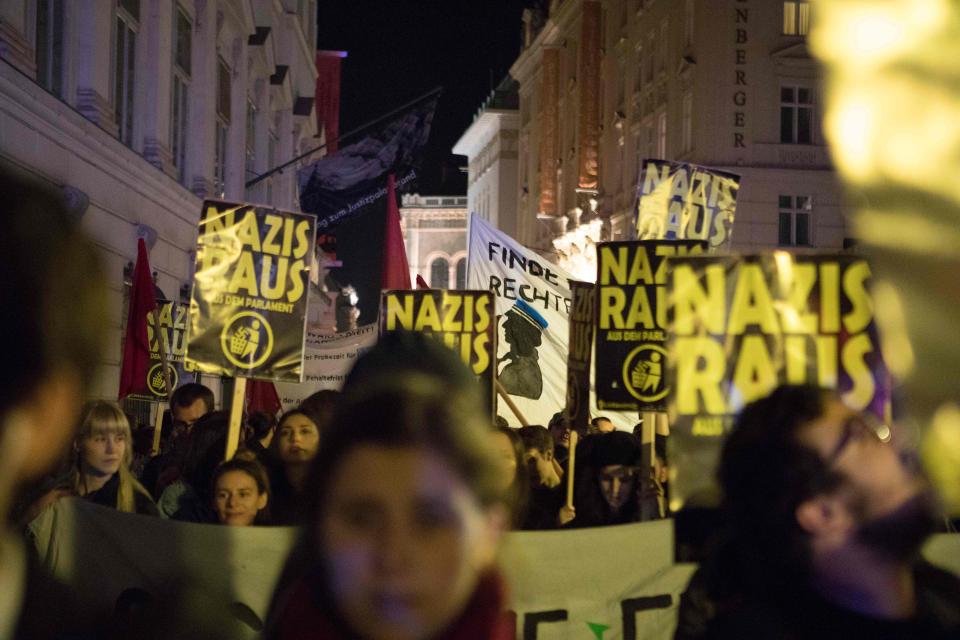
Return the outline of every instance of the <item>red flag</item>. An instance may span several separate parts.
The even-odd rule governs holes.
[[[411,289],[410,272],[405,251],[400,223],[400,218],[395,189],[395,178],[393,174],[389,174],[387,180],[387,205],[386,224],[384,244],[384,256],[381,281],[381,289]]]
[[[278,393],[274,384],[270,381],[249,379],[247,382],[246,393],[246,410],[248,415],[259,411],[275,416],[281,411],[282,405]]]
[[[421,275],[417,274],[416,279],[416,288],[419,290],[425,290],[430,289],[429,285],[426,282]]]
[[[126,332],[118,396],[120,400],[131,394],[150,394],[147,384],[147,378],[150,367],[150,352],[147,325],[147,317],[157,306],[145,242],[141,237],[138,242],[138,253],[130,296]]]

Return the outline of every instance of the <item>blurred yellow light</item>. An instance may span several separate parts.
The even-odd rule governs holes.
[[[877,282],[871,287],[876,311],[875,316],[880,329],[881,339],[881,349],[886,363],[891,373],[897,377],[904,378],[913,372],[915,365],[915,357],[907,329],[906,316],[902,302],[898,292],[891,283],[882,280]]]

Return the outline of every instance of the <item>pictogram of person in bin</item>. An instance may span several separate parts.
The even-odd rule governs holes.
[[[504,339],[510,346],[509,352],[499,359],[497,363],[508,362],[499,372],[498,379],[509,394],[532,399],[539,399],[543,389],[542,373],[539,365],[537,348],[541,345],[543,332],[547,329],[548,323],[541,314],[523,300],[518,300],[513,307],[506,312],[503,323]]]

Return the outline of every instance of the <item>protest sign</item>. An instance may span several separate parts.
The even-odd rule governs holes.
[[[569,323],[569,339],[568,343],[566,411],[568,420],[573,428],[586,432],[590,418],[590,377],[593,351],[596,290],[593,284],[576,281],[570,281],[572,302]]]
[[[673,258],[668,297],[674,305],[674,320],[668,338],[671,380],[675,392],[671,397],[671,467],[678,472],[670,484],[674,510],[692,493],[710,487],[721,440],[732,424],[733,417],[745,404],[764,396],[780,383],[809,384],[836,389],[844,403],[856,410],[871,410],[882,417],[890,399],[890,379],[879,350],[868,286],[871,273],[866,260],[848,255],[795,255],[780,250],[772,253],[739,257]]]
[[[567,341],[569,337],[568,318],[572,303],[569,284],[573,277],[535,252],[522,246],[475,214],[471,214],[469,225],[467,288],[492,292],[496,307],[495,315],[499,316],[497,366],[499,381],[529,423],[546,425],[554,413],[564,409],[566,396]]]
[[[635,215],[636,238],[641,240],[652,239],[683,239],[706,240],[711,248],[727,247],[730,243],[740,179],[738,175],[686,163],[647,159],[642,162],[637,187],[637,203]]]
[[[267,207],[205,200],[200,223],[195,275],[190,311],[190,332],[186,360],[202,372],[223,375],[292,381],[301,380],[309,272],[314,254],[315,219],[313,215],[279,211]]]
[[[378,332],[378,324],[362,325],[354,330],[326,335],[308,331],[305,343],[304,374],[302,383],[277,382],[276,386],[284,412],[293,409],[309,396],[317,391],[325,389],[340,390],[348,374],[358,357],[376,344]]]
[[[453,291],[430,289],[426,290],[388,290],[383,292],[380,313],[380,326],[381,334],[388,331],[405,330],[430,334],[458,353],[462,361],[480,380],[485,392],[492,401],[495,367],[495,326],[493,295],[485,291]]]
[[[567,363],[569,332],[569,319],[572,308],[570,285],[576,278],[491,225],[475,214],[471,214],[469,226],[467,288],[491,291],[495,298],[496,315],[500,316],[498,339],[498,380],[530,424],[547,425],[555,413],[564,409],[567,395]],[[630,430],[636,421],[635,415],[610,413],[606,414],[618,429]],[[590,392],[590,414],[597,415],[596,395]],[[510,416],[502,410],[501,415]]]
[[[669,271],[669,257],[704,254],[707,243],[699,241],[633,241],[601,243],[598,248],[598,279],[596,381],[597,402],[601,409],[653,411],[665,411],[670,387],[666,378],[667,366],[666,333],[670,317],[666,296],[666,288]]]
[[[165,377],[162,370],[161,339],[165,348],[171,387],[175,389],[184,382],[185,372],[192,372],[192,367],[188,367],[184,362],[187,344],[187,322],[188,306],[177,302],[158,300],[158,309],[156,314],[147,315],[147,334],[149,346],[149,355],[151,363],[147,373],[146,387],[152,395],[151,400],[166,400],[168,396]],[[156,323],[159,319],[159,329]]]

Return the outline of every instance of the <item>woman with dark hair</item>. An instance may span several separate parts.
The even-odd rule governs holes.
[[[212,481],[213,507],[220,523],[230,526],[248,526],[269,523],[269,509],[270,486],[266,471],[256,458],[254,454],[248,451],[238,451],[234,458],[218,465],[214,472]]]
[[[498,459],[501,464],[500,489],[504,503],[510,511],[511,515],[510,519],[513,527],[519,527],[525,519],[530,490],[529,475],[525,459],[525,451],[523,442],[515,429],[507,427],[498,427],[492,431],[491,440]]]
[[[311,461],[316,457],[320,443],[320,434],[318,426],[311,415],[300,409],[294,409],[282,415],[278,422],[277,432],[271,445],[272,458],[271,481],[274,489],[272,511],[275,525],[297,525],[302,523],[304,518],[304,489]]]
[[[499,535],[506,517],[498,489],[500,471],[490,444],[489,429],[478,386],[453,353],[437,342],[423,336],[390,334],[359,361],[347,381],[342,400],[311,469],[309,523],[288,562],[267,619],[266,638],[401,638],[415,640],[434,638],[512,639],[515,631],[502,615],[503,589],[494,564]]]
[[[640,517],[639,507],[642,487],[641,466],[641,447],[638,439],[630,433],[615,431],[606,433],[598,433],[585,438],[577,453],[574,500],[576,516],[567,526],[576,528],[628,523],[638,521]]]

